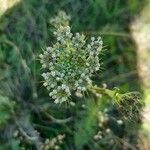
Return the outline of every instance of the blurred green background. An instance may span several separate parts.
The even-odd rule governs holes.
[[[63,10],[71,16],[71,27],[74,32],[80,32],[85,34],[88,36],[94,35],[95,36],[101,35],[103,39],[104,43],[103,67],[101,73],[96,76],[94,80],[98,85],[107,84],[108,87],[120,87],[122,91],[139,91],[142,93],[145,100],[145,106],[143,114],[143,127],[140,132],[143,140],[141,145],[141,150],[146,150],[150,149],[150,146],[148,142],[148,133],[150,130],[150,87],[150,63],[149,59],[150,55],[150,46],[149,42],[150,36],[150,4],[149,0],[90,0],[0,0],[0,91],[9,97],[19,100],[24,99],[22,100],[34,101],[36,104],[36,99],[40,97],[38,102],[40,105],[44,99],[48,100],[47,94],[41,87],[40,67],[37,58],[42,49],[51,44],[51,41],[53,41],[52,32],[49,21],[59,10]]]

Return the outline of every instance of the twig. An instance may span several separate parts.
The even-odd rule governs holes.
[[[137,148],[136,148],[132,145],[124,140],[113,134],[117,140],[121,142],[126,148],[125,149],[137,150]]]
[[[25,137],[26,141],[29,143],[34,143],[37,139],[37,137],[33,136],[34,137],[29,136],[23,129],[20,124],[16,121],[16,125],[18,126],[18,129],[23,137]]]
[[[44,112],[45,116],[54,123],[60,124],[64,124],[71,121],[73,118],[71,117],[64,119],[57,119],[53,117],[53,116],[46,112]]]
[[[63,124],[67,123],[68,122],[72,121],[73,117],[71,117],[64,119],[58,119],[54,117],[47,112],[45,110],[38,106],[36,106],[32,104],[30,104],[31,108],[37,113],[41,112],[41,113],[47,117],[52,123]]]

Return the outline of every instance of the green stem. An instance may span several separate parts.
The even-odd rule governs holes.
[[[101,88],[96,86],[92,86],[88,89],[94,93],[96,93],[109,96],[112,100],[114,100],[115,103],[118,103],[119,102],[121,98],[121,94],[117,92],[119,91],[115,90],[112,90],[104,88]]]

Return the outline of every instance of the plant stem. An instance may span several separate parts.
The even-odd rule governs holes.
[[[121,94],[116,91],[118,90],[112,90],[108,89],[95,86],[92,86],[88,89],[94,93],[96,93],[109,96],[111,98],[116,102],[118,103],[120,99],[121,95]]]

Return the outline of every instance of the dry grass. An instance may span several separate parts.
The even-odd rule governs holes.
[[[0,15],[4,14],[5,11],[13,6],[21,0],[0,0]]]
[[[138,67],[138,71],[140,76],[143,83],[144,90],[144,94],[145,98],[144,97],[145,103],[145,107],[143,113],[143,123],[142,128],[139,139],[139,146],[140,150],[150,150],[150,58],[149,60],[150,54],[150,15],[149,11],[150,7],[150,1],[148,1],[148,5],[145,7],[141,13],[141,16],[137,18],[138,19],[134,22],[133,23],[131,27],[133,37],[137,45],[137,51]]]
[[[150,143],[149,145],[150,141],[150,136],[148,135],[146,134],[148,133],[141,133],[141,134],[139,138],[139,149],[142,150],[150,150]]]
[[[150,15],[149,11],[150,7],[150,1],[148,1],[148,5],[145,7],[141,13],[140,17],[137,18],[135,22],[133,22],[131,27],[132,31],[132,34],[135,41],[137,45],[137,51],[138,67],[138,71],[142,81],[143,81],[144,86],[145,86],[150,89],[150,58],[149,60],[150,54],[150,21]]]

